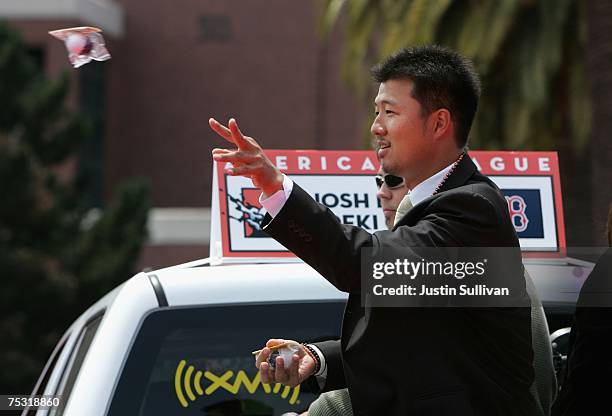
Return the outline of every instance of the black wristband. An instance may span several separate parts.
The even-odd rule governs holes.
[[[308,344],[304,343],[302,345],[304,346],[308,354],[309,355],[314,359],[315,363],[315,370],[314,372],[315,374],[319,372],[321,368],[321,360],[318,354],[313,347]]]

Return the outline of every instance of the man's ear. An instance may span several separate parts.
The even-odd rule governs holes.
[[[435,138],[443,137],[449,134],[453,135],[453,123],[450,111],[444,108],[440,108],[432,113],[433,133]]]

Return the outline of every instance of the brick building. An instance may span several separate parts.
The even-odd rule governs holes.
[[[143,177],[150,181],[154,207],[150,220],[150,239],[140,259],[140,267],[160,267],[207,256],[211,186],[211,148],[224,145],[208,128],[207,120],[211,115],[223,121],[236,116],[244,131],[259,139],[265,148],[354,149],[363,147],[363,122],[369,108],[348,91],[340,78],[341,36],[339,29],[328,40],[321,40],[317,33],[318,15],[317,0],[149,0],[5,0],[0,3],[0,18],[20,30],[24,39],[49,75],[54,76],[64,70],[70,71],[74,87],[72,100],[75,107],[92,117],[96,126],[96,137],[87,147],[85,157],[89,171],[98,181],[90,197],[100,205],[108,201],[121,182],[132,177]],[[64,46],[46,33],[50,30],[83,24],[103,28],[112,59],[103,63],[93,62],[75,71],[68,63]]]

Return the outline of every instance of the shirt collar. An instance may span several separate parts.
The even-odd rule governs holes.
[[[408,196],[412,205],[414,206],[431,196],[432,196],[436,188],[442,181],[445,175],[452,169],[454,162],[449,165],[440,171],[436,173],[417,185],[411,190],[409,191]]]

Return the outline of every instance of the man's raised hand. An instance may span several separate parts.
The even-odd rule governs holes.
[[[230,119],[227,127],[218,122],[213,118],[209,118],[209,125],[217,134],[235,145],[238,149],[226,149],[216,148],[212,150],[213,159],[219,163],[231,163],[233,167],[226,169],[227,174],[235,176],[242,176],[250,178],[255,186],[261,189],[265,196],[270,196],[282,188],[283,178],[282,174],[267,157],[259,145],[253,138],[246,136],[241,132],[235,119]]]

